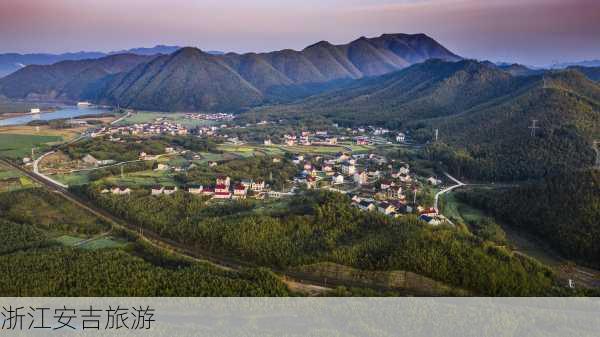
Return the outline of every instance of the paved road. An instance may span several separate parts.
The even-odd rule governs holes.
[[[451,180],[457,184],[455,185],[454,185],[438,192],[435,196],[434,203],[434,208],[437,213],[440,214],[438,206],[439,202],[439,197],[444,194],[449,192],[455,189],[466,185],[457,179],[448,174],[448,173],[444,172],[445,175]]]

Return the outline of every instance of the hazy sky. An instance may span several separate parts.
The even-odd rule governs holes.
[[[482,59],[513,61],[536,65],[548,64],[557,61],[600,59],[600,0],[337,0],[96,0],[0,0],[0,52],[58,52],[88,50],[108,51],[160,44],[195,46],[205,50],[217,50],[241,52],[274,50],[286,48],[300,49],[319,40],[327,40],[333,43],[345,43],[364,35],[370,37],[386,33],[426,33],[461,56]]]

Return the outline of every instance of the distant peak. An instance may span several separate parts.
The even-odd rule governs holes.
[[[174,56],[187,55],[193,55],[204,54],[201,50],[195,47],[184,47],[180,49],[173,54]]]
[[[323,40],[316,43],[305,48],[305,49],[318,48],[330,47],[333,46],[330,42]]]

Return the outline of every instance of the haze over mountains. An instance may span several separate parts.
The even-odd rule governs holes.
[[[425,34],[385,34],[380,37],[369,39],[363,37],[345,45],[336,46],[324,41],[308,47],[301,51],[285,50],[268,53],[260,53],[213,55],[194,48],[183,48],[172,54],[160,56],[139,64],[131,70],[124,66],[122,72],[107,72],[105,77],[100,78],[98,70],[93,77],[85,75],[104,59],[86,61],[88,67],[81,67],[80,71],[66,71],[63,63],[49,68],[23,69],[0,80],[0,94],[13,98],[64,99],[69,100],[88,99],[107,104],[119,104],[126,107],[169,111],[182,110],[238,110],[264,103],[306,96],[320,91],[336,83],[362,78],[386,74],[432,58],[454,61],[462,59]],[[51,79],[45,78],[44,73],[54,73]]]
[[[10,53],[0,54],[0,78],[8,75],[28,65],[48,65],[63,61],[71,61],[78,60],[95,59],[111,55],[120,54],[152,55],[165,54],[170,54],[181,48],[177,46],[158,45],[151,48],[135,48],[127,50],[114,51],[109,53],[99,52],[81,52],[57,54],[41,53],[32,53],[28,54]],[[224,54],[218,51],[211,51],[207,53],[220,54]]]

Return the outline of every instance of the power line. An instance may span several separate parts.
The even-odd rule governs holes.
[[[594,142],[594,149],[596,153],[596,158],[595,167],[596,169],[600,169],[600,141],[596,140]]]

